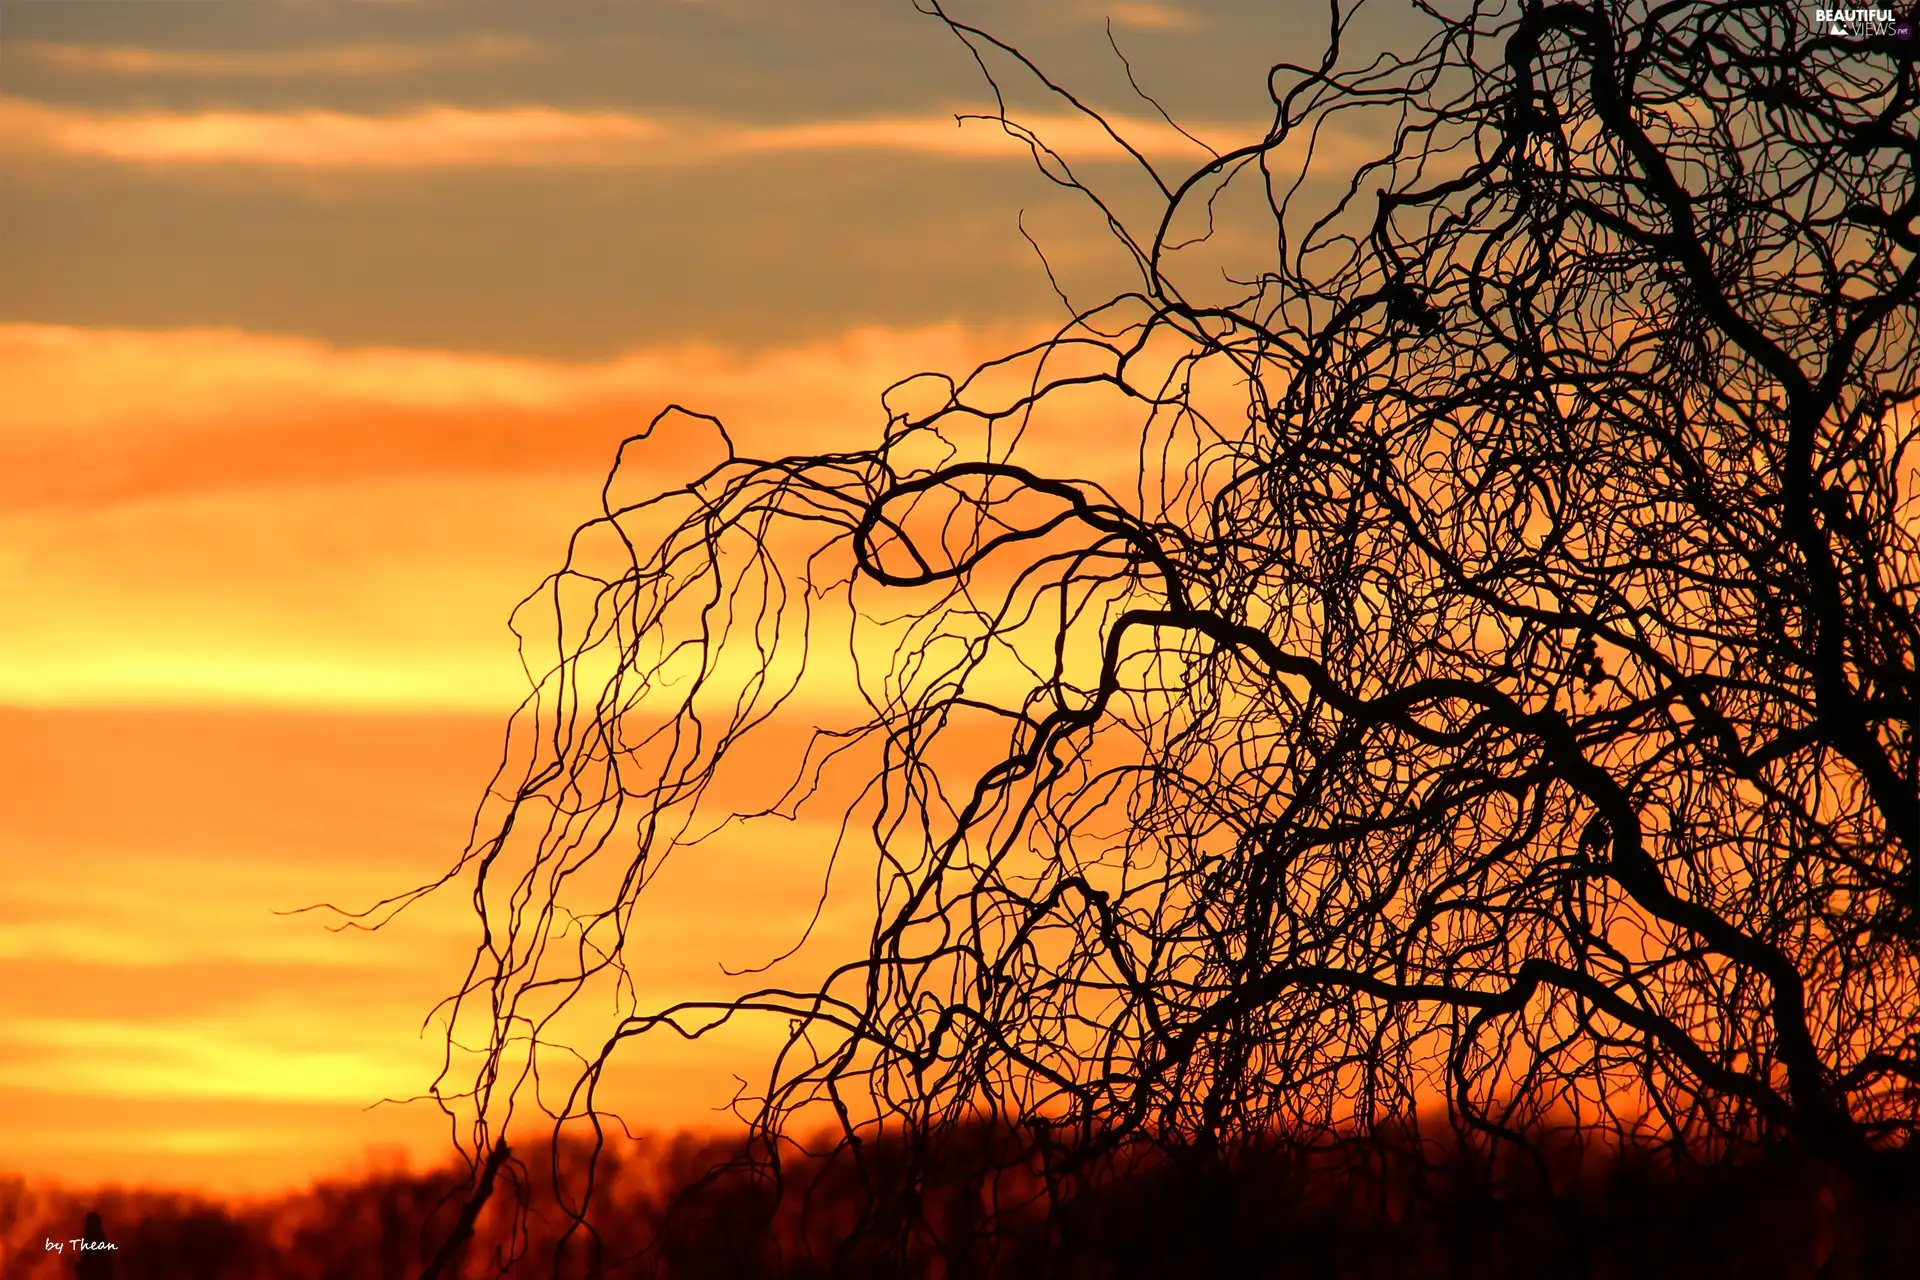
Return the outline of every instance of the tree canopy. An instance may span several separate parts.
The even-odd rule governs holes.
[[[806,987],[742,980],[733,999],[620,1009],[563,1110],[580,1116],[622,1042],[763,1012],[791,1027],[747,1113],[769,1140],[827,1108],[850,1140],[875,1127],[931,1132],[988,1117],[1077,1151],[1129,1141],[1202,1152],[1254,1137],[1315,1144],[1440,1108],[1464,1135],[1519,1137],[1545,1122],[1649,1139],[1697,1156],[1786,1141],[1869,1181],[1912,1177],[1920,1112],[1920,710],[1914,329],[1920,286],[1919,92],[1911,34],[1830,35],[1778,0],[1420,5],[1393,49],[1366,46],[1352,6],[1334,2],[1320,61],[1271,68],[1269,127],[1176,175],[1133,153],[1155,196],[1143,221],[1001,111],[1047,174],[1095,202],[1134,283],[1073,313],[1051,338],[959,377],[901,383],[869,448],[830,454],[744,457],[714,422],[674,409],[629,443],[566,566],[523,606],[535,681],[461,874],[488,929],[460,1001],[494,1025],[475,1097],[497,1119],[513,1045],[589,982],[621,974],[631,908],[662,860],[734,815],[723,775],[787,714],[820,726],[767,814],[809,812],[852,769],[835,857],[877,870],[870,946]],[[627,462],[665,432],[711,431],[725,455],[669,491],[624,497]],[[1105,122],[1016,48],[926,2],[1000,84],[1021,75]],[[824,662],[853,665],[862,697],[843,723],[794,705]],[[1061,405],[1097,404],[1104,462],[1048,436]],[[616,868],[588,893],[584,865]]]

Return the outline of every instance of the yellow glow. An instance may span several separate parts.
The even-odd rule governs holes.
[[[978,112],[973,106],[942,115],[810,121],[774,127],[689,117],[657,118],[616,111],[582,111],[540,107],[476,108],[435,105],[383,116],[323,110],[105,113],[55,107],[22,98],[0,99],[0,148],[155,164],[224,164],[412,170],[453,166],[684,166],[770,153],[825,150],[886,151],[1031,163],[1030,147],[991,120],[954,118]],[[1035,113],[1015,117],[1054,153],[1067,160],[1127,159],[1120,145],[1091,119],[1077,114]],[[1193,163],[1206,158],[1199,146],[1159,119],[1118,115],[1109,118],[1116,131],[1142,153]],[[1261,137],[1262,125],[1197,122],[1184,128],[1218,148]]]
[[[217,1097],[366,1103],[381,1096],[417,1093],[422,1066],[431,1071],[433,1048],[401,1054],[406,1042],[353,1051],[323,1047],[336,1036],[303,1017],[270,1024],[259,1018],[162,1023],[112,1022],[71,1019],[12,1022],[0,1040],[12,1050],[41,1050],[49,1055],[22,1065],[0,1065],[0,1085],[27,1086],[58,1078],[66,1089],[107,1096],[160,1097]]]

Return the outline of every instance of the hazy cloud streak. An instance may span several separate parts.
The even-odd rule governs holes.
[[[279,79],[393,76],[437,68],[491,66],[537,58],[541,46],[527,39],[494,34],[478,34],[437,43],[366,42],[306,48],[247,50],[205,50],[108,46],[50,41],[25,41],[11,47],[10,54],[70,72],[137,77]]]
[[[661,118],[620,111],[579,111],[536,106],[477,108],[439,105],[380,115],[320,110],[87,113],[17,98],[0,100],[0,149],[153,164],[228,164],[405,170],[455,166],[687,166],[765,154],[830,150],[886,151],[1032,163],[1030,147],[994,120],[950,115],[817,120],[771,126],[695,118]],[[1078,115],[1027,115],[1017,119],[1059,157],[1071,161],[1126,159],[1121,147],[1094,121]],[[1122,117],[1113,121],[1120,134],[1145,154],[1195,163],[1205,158],[1200,148],[1160,120]],[[1188,130],[1216,145],[1260,135],[1261,127],[1199,124]]]
[[[1121,3],[1108,6],[1093,5],[1088,7],[1095,11],[1105,10],[1104,15],[1118,26],[1139,30],[1159,32],[1188,31],[1196,29],[1203,25],[1194,13],[1178,6],[1158,3]]]

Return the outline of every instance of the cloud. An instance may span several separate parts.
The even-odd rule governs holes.
[[[412,44],[371,42],[304,48],[248,50],[203,50],[150,48],[27,40],[11,47],[10,54],[71,72],[129,77],[260,79],[338,78],[394,76],[445,67],[483,67],[533,59],[541,52],[538,45],[523,38],[483,33],[445,42]]]
[[[511,606],[553,567],[573,526],[598,509],[601,480],[621,440],[674,400],[722,415],[742,448],[763,453],[869,439],[882,418],[879,390],[918,367],[965,368],[1001,348],[1006,335],[953,328],[853,333],[828,342],[752,354],[694,346],[636,351],[610,361],[574,362],[425,350],[340,348],[312,340],[220,330],[156,332],[0,325],[0,399],[20,409],[0,419],[0,596],[10,601],[16,625],[0,628],[0,704],[51,706],[127,704],[412,708],[505,713],[526,690],[502,622]],[[669,429],[633,463],[631,483],[680,481],[718,456],[714,433],[688,425]]]
[[[728,130],[716,136],[719,151],[766,152],[836,149],[859,150],[891,150],[984,159],[1031,159],[1028,143],[1010,134],[998,121],[960,113],[961,117],[820,121],[778,127]],[[1014,117],[1014,125],[1032,134],[1050,150],[1068,161],[1125,158],[1121,146],[1107,130],[1087,116],[1075,115],[1025,115]],[[1143,153],[1195,161],[1202,157],[1199,147],[1159,120],[1127,116],[1111,117],[1113,130]],[[1222,141],[1236,135],[1233,127],[1214,124],[1190,128],[1188,132]]]
[[[540,106],[482,110],[432,106],[403,114],[369,115],[320,110],[288,112],[211,111],[192,113],[85,113],[16,99],[0,103],[0,145],[71,156],[157,164],[241,164],[332,168],[425,169],[452,166],[549,166],[638,163],[659,152],[665,133],[656,121],[619,112],[569,112]]]
[[[384,411],[573,412],[618,402],[626,412],[649,414],[677,399],[733,418],[782,418],[782,437],[791,441],[796,426],[871,425],[881,387],[922,367],[962,369],[1037,336],[1033,325],[974,328],[948,324],[912,329],[862,328],[809,344],[749,352],[702,344],[638,348],[604,361],[578,361],[417,348],[337,345],[309,338],[222,328],[132,329],[17,323],[0,325],[0,392],[12,402],[0,423],[0,442],[28,437],[76,440],[95,432],[112,432],[116,447],[127,448],[160,428],[244,424],[255,431],[291,421],[306,428],[316,416]]]
[[[1157,3],[1120,3],[1105,6],[1099,5],[1089,6],[1095,9],[1104,9],[1105,15],[1117,26],[1139,30],[1159,32],[1190,31],[1202,25],[1196,15],[1177,6]]]
[[[603,478],[622,441],[671,401],[720,415],[743,453],[760,457],[871,445],[883,420],[880,390],[917,369],[961,371],[1022,344],[1012,330],[866,330],[812,345],[750,353],[691,346],[637,351],[596,363],[393,349],[344,349],[309,340],[215,330],[166,333],[0,325],[0,400],[21,407],[0,426],[0,595],[13,610],[0,635],[0,704],[29,707],[206,706],[428,711],[504,715],[528,689],[503,623],[512,606],[559,563],[572,528],[599,510]],[[1136,420],[1116,399],[1089,388],[1043,413],[1023,456],[1043,469],[1085,476],[1125,472],[1133,455],[1115,426]],[[645,496],[685,482],[721,456],[712,428],[681,418],[627,454],[615,499]],[[843,709],[856,703],[853,668],[837,632],[826,630],[794,706]],[[761,669],[761,656],[741,648],[722,664],[741,683]],[[1008,399],[1026,387],[1030,368],[989,380]],[[1011,669],[982,678],[1025,680]],[[818,626],[841,625],[823,609]]]
[[[994,120],[931,115],[812,121],[775,125],[525,106],[479,108],[439,105],[382,115],[320,110],[93,113],[15,98],[0,100],[0,149],[160,165],[214,164],[412,170],[457,166],[684,166],[773,154],[815,151],[889,151],[966,159],[1031,161],[1031,150]],[[1084,116],[1056,114],[1018,117],[1050,150],[1070,161],[1126,158],[1123,149],[1098,123]],[[1115,116],[1113,128],[1144,153],[1191,163],[1202,158],[1201,148],[1156,118]],[[1261,134],[1259,127],[1199,124],[1188,130],[1218,146]]]
[[[28,1056],[17,1066],[0,1066],[0,1084],[18,1087],[57,1077],[69,1091],[142,1097],[185,1096],[364,1103],[386,1096],[402,1096],[430,1062],[430,1054],[409,1046],[404,1030],[382,1054],[360,1048],[341,1050],[332,1036],[295,1025],[276,1029],[271,1041],[263,1038],[260,1018],[231,1022],[140,1023],[42,1019],[12,1021],[7,1034],[7,1045],[40,1050],[47,1058]]]

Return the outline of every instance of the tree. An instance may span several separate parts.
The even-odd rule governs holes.
[[[872,945],[807,990],[743,982],[736,999],[624,1011],[562,1111],[589,1114],[602,1069],[625,1039],[765,1012],[792,1026],[751,1118],[769,1144],[824,1104],[852,1139],[876,1124],[932,1133],[988,1115],[1076,1153],[1127,1143],[1212,1151],[1258,1134],[1306,1143],[1411,1120],[1436,1100],[1463,1134],[1516,1139],[1545,1123],[1649,1138],[1694,1158],[1786,1141],[1874,1186],[1913,1178],[1920,1107],[1920,801],[1914,328],[1920,287],[1919,93],[1910,31],[1837,38],[1775,1],[1417,5],[1427,33],[1416,47],[1359,50],[1353,11],[1334,0],[1322,61],[1271,69],[1271,128],[1173,181],[1133,155],[1157,194],[1147,222],[1122,214],[1004,111],[1048,174],[1095,201],[1138,283],[1074,315],[1050,340],[954,380],[894,387],[884,434],[865,451],[772,458],[726,456],[669,493],[607,503],[529,609],[551,610],[551,640],[463,873],[488,929],[460,1007],[482,999],[494,1030],[475,1096],[497,1118],[511,1046],[592,981],[619,980],[631,905],[663,858],[731,813],[715,783],[777,716],[842,616],[868,705],[859,719],[821,728],[772,814],[792,814],[839,768],[863,779],[835,854],[879,864]],[[1135,470],[1125,485],[1038,464],[1051,411],[1087,393],[1133,407]],[[927,3],[995,77],[1014,69],[1095,116],[1018,51]],[[588,863],[617,869],[597,896],[576,889]]]

